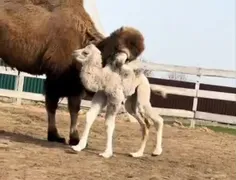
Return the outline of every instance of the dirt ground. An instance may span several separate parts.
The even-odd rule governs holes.
[[[0,103],[0,180],[88,180],[123,180],[127,179],[138,180],[202,180],[207,179],[232,180],[236,180],[236,136],[208,131],[202,128],[192,129],[167,125],[164,126],[163,144],[163,155],[156,157],[152,157],[151,153],[154,147],[155,136],[153,127],[152,127],[144,158],[130,158],[127,153],[137,150],[139,146],[141,134],[138,124],[117,120],[114,138],[114,150],[115,156],[110,159],[104,159],[97,154],[105,149],[105,131],[102,117],[93,126],[89,138],[89,148],[77,154],[71,152],[69,146],[56,143],[50,143],[46,141],[46,133],[47,127],[46,114],[44,108],[25,105],[21,107],[4,103]],[[59,132],[68,139],[69,121],[68,113],[60,110],[57,115]],[[81,133],[84,126],[84,116],[80,116],[79,132]]]

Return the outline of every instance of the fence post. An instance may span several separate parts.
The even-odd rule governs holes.
[[[194,116],[192,120],[191,118],[190,124],[190,128],[195,128],[196,121],[195,120],[196,114],[198,103],[198,95],[200,84],[200,80],[201,76],[199,75],[198,74],[197,79],[195,85],[195,95],[194,97],[192,111],[194,112]]]
[[[15,87],[15,91],[17,91],[19,93],[23,92],[24,79],[24,75],[23,77],[22,73],[19,72],[17,76],[16,75]],[[21,105],[21,99],[19,96],[16,100],[16,104],[19,105]]]

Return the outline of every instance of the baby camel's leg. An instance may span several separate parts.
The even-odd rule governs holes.
[[[108,158],[112,156],[113,154],[112,139],[113,141],[113,134],[115,127],[115,119],[118,112],[120,108],[121,104],[114,104],[108,103],[107,106],[106,114],[106,118],[105,122],[106,128],[107,137],[106,148],[104,152],[99,154],[99,155],[105,157],[103,158]],[[108,101],[109,103],[109,100]]]
[[[156,129],[156,145],[154,150],[152,154],[154,156],[160,155],[162,152],[162,144],[163,128],[163,121],[164,121],[162,117],[153,109],[150,103],[148,104],[143,107],[144,111],[144,116],[151,119],[153,122]]]
[[[133,157],[142,157],[145,149],[146,145],[149,135],[149,130],[150,126],[149,122],[145,119],[143,118],[139,112],[136,112],[136,117],[141,127],[142,133],[142,140],[141,145],[138,151],[133,153],[131,153],[129,154]]]
[[[140,125],[142,134],[142,140],[141,145],[138,151],[130,154],[133,157],[142,157],[145,149],[147,140],[148,140],[149,132],[150,125],[149,122],[144,119],[141,115],[139,111],[136,107],[136,100],[134,95],[128,99],[125,104],[126,111],[130,114],[137,119]]]
[[[78,145],[72,146],[72,149],[76,151],[80,151],[84,149],[86,146],[90,129],[93,123],[98,115],[105,106],[107,101],[106,101],[107,99],[104,93],[99,91],[94,96],[92,100],[91,107],[87,113],[86,114],[86,122],[84,130]]]

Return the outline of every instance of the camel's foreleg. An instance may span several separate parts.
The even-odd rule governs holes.
[[[58,104],[59,98],[54,97],[50,97],[50,96],[46,94],[45,99],[46,108],[47,112],[48,120],[48,132],[47,137],[48,141],[63,143],[66,143],[65,138],[61,137],[58,133],[58,131],[56,125],[56,117],[55,119],[56,114],[56,110],[58,106]]]
[[[114,103],[109,103],[109,99],[108,101],[106,115],[105,126],[106,124],[106,133],[107,135],[106,148],[104,152],[99,154],[99,155],[104,157],[105,158],[110,158],[113,154],[113,135],[115,127],[115,119],[118,112],[121,106],[121,103],[122,102],[113,104]]]
[[[86,114],[86,122],[84,130],[80,140],[79,144],[72,146],[72,149],[76,151],[80,151],[84,149],[86,146],[90,130],[93,123],[98,115],[105,106],[106,104],[106,97],[104,93],[99,91],[93,97],[90,109],[89,110]]]
[[[78,117],[78,113],[80,109],[81,101],[81,97],[79,96],[71,96],[69,97],[68,98],[68,108],[70,115],[71,122],[70,123],[70,127],[69,144],[72,145],[77,145],[79,142],[79,136],[77,128]]]

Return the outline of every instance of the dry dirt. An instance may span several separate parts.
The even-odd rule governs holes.
[[[102,118],[94,124],[89,139],[89,147],[84,151],[77,154],[73,154],[68,146],[55,143],[50,143],[46,141],[46,133],[47,125],[46,116],[44,108],[29,106],[18,106],[0,103],[0,179],[3,180],[70,180],[123,180],[127,179],[136,180],[202,180],[207,179],[232,180],[236,180],[236,136],[213,132],[205,129],[194,129],[164,125],[163,146],[164,150],[162,155],[154,158],[150,155],[153,149],[155,137],[154,134],[154,128],[152,127],[150,136],[144,157],[135,159],[126,155],[131,151],[137,150],[139,146],[141,133],[140,133],[138,124],[123,121],[118,118],[114,138],[114,150],[115,156],[110,159],[104,159],[98,156],[98,153],[105,149],[105,135],[103,119]],[[69,117],[67,112],[59,111],[57,124],[61,134],[68,138]],[[80,119],[79,131],[81,132],[84,125],[84,119],[83,115]]]

